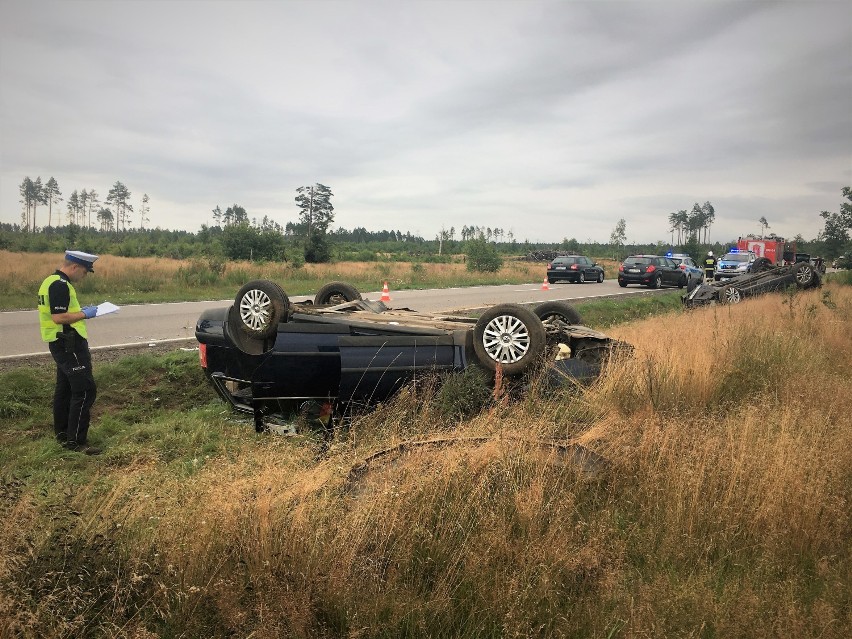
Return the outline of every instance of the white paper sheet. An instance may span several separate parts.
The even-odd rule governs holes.
[[[109,302],[105,302],[98,305],[97,310],[96,317],[107,314],[116,312],[121,308],[116,305]]]

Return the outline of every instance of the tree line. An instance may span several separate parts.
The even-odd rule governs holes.
[[[695,203],[691,211],[684,209],[670,213],[668,217],[671,232],[677,232],[679,245],[691,240],[706,243],[710,228],[715,220],[715,207],[707,200],[703,205]],[[703,240],[701,236],[703,230]]]
[[[125,230],[131,227],[131,218],[134,208],[130,201],[131,193],[122,182],[116,181],[102,204],[96,189],[76,189],[68,196],[64,215],[66,224],[84,227],[94,227],[93,216],[98,228],[103,231]],[[52,176],[43,184],[40,175],[34,180],[26,175],[19,187],[23,207],[21,215],[21,225],[24,230],[35,232],[38,228],[38,206],[47,206],[47,227],[62,226],[62,214],[59,204],[64,200],[57,180]],[[139,208],[141,229],[149,220],[149,195],[143,194]],[[56,207],[56,218],[54,218],[54,207]]]
[[[0,224],[0,248],[19,250],[61,250],[84,239],[95,244],[101,252],[132,256],[155,255],[180,258],[217,251],[224,257],[231,259],[284,260],[324,262],[334,259],[374,260],[379,253],[418,259],[442,259],[446,254],[463,252],[471,242],[486,243],[500,253],[530,253],[540,250],[569,250],[599,256],[609,255],[617,258],[627,252],[677,250],[699,257],[703,247],[724,248],[724,244],[708,244],[708,236],[717,212],[710,201],[668,214],[671,244],[627,244],[626,220],[620,219],[606,244],[563,239],[562,244],[518,242],[511,232],[497,227],[462,225],[457,240],[456,227],[442,228],[432,241],[398,230],[368,231],[365,227],[331,229],[334,219],[333,193],[328,186],[318,183],[296,189],[297,220],[282,226],[265,214],[261,220],[250,216],[244,207],[236,203],[224,209],[217,205],[212,209],[213,225],[203,225],[198,234],[182,231],[174,232],[145,228],[150,213],[149,196],[144,193],[135,211],[131,200],[131,193],[121,181],[116,181],[102,203],[95,189],[75,189],[69,196],[63,213],[59,203],[64,201],[57,180],[52,177],[44,184],[40,178],[25,177],[20,186],[22,208],[21,225]],[[829,258],[852,253],[850,234],[852,230],[852,190],[847,186],[842,189],[843,201],[838,212],[820,212],[826,224],[815,240],[807,242],[798,235],[796,239],[798,246]],[[46,206],[47,225],[39,228],[39,206]],[[762,234],[771,226],[763,216],[759,221]],[[139,213],[139,228],[132,227],[133,212]],[[33,235],[32,240],[16,237],[19,232]]]

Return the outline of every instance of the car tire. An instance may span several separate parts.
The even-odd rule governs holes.
[[[583,272],[581,272],[578,277],[578,283],[580,284],[584,284],[586,280],[585,277],[585,273]]]
[[[341,304],[363,299],[360,293],[354,286],[344,282],[332,282],[322,287],[316,294],[314,301],[315,305]]]
[[[565,302],[557,301],[552,302],[547,302],[537,305],[533,312],[543,322],[555,317],[562,319],[565,323],[573,325],[579,325],[583,323],[580,315],[576,308]]]
[[[245,334],[256,339],[266,339],[275,334],[279,323],[287,321],[287,315],[289,308],[289,300],[286,294],[280,286],[274,282],[267,280],[255,280],[247,283],[239,290],[235,298],[235,306],[239,320],[240,330]]]
[[[795,278],[797,287],[802,288],[808,288],[813,285],[815,278],[815,272],[813,266],[807,262],[799,262],[795,268]]]
[[[702,283],[702,280],[698,278],[690,278],[687,284],[687,293],[690,293]]]
[[[660,289],[662,286],[662,276],[658,274],[649,285],[650,288],[656,289]]]
[[[598,275],[597,282],[599,283],[603,283],[605,278],[605,275],[603,271],[600,271]]]
[[[719,299],[722,304],[739,304],[742,300],[742,293],[736,286],[728,286],[719,291]]]
[[[499,364],[506,375],[517,375],[525,371],[537,361],[545,350],[546,340],[546,332],[541,320],[530,309],[514,304],[500,304],[490,308],[477,320],[473,332],[473,344],[475,353],[480,363],[488,370],[495,372]]]
[[[678,289],[682,289],[686,286],[688,286],[690,279],[691,279],[689,275],[686,275],[679,281],[678,285]]]
[[[751,266],[750,271],[751,273],[755,274],[764,272],[768,270],[773,266],[771,260],[765,257],[758,257],[755,261]]]
[[[619,279],[618,283],[620,287],[624,288],[627,286],[627,282],[620,280]]]
[[[554,284],[558,281],[554,278],[549,278],[548,276],[547,280],[549,284]]]

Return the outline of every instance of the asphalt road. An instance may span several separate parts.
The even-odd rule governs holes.
[[[390,291],[391,301],[388,306],[394,308],[405,308],[425,312],[449,312],[480,308],[499,303],[531,303],[560,300],[578,300],[600,297],[655,293],[639,287],[620,288],[613,278],[602,283],[571,284],[563,283],[550,285],[550,291],[541,290],[542,283],[514,285],[485,286],[444,289]],[[94,349],[123,348],[148,345],[155,346],[171,342],[191,342],[194,338],[195,323],[202,310],[229,305],[233,300],[133,305],[121,307],[120,311],[87,321],[90,347]],[[35,356],[47,353],[47,348],[40,338],[36,310],[0,312],[0,359]],[[366,299],[379,300],[382,294],[380,290],[362,294]],[[309,298],[295,295],[291,301],[302,301]]]

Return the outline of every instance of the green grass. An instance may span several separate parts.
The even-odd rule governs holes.
[[[593,328],[605,329],[619,324],[663,314],[684,312],[681,300],[682,292],[673,292],[622,299],[607,299],[591,301],[573,302],[580,313],[584,324]]]

